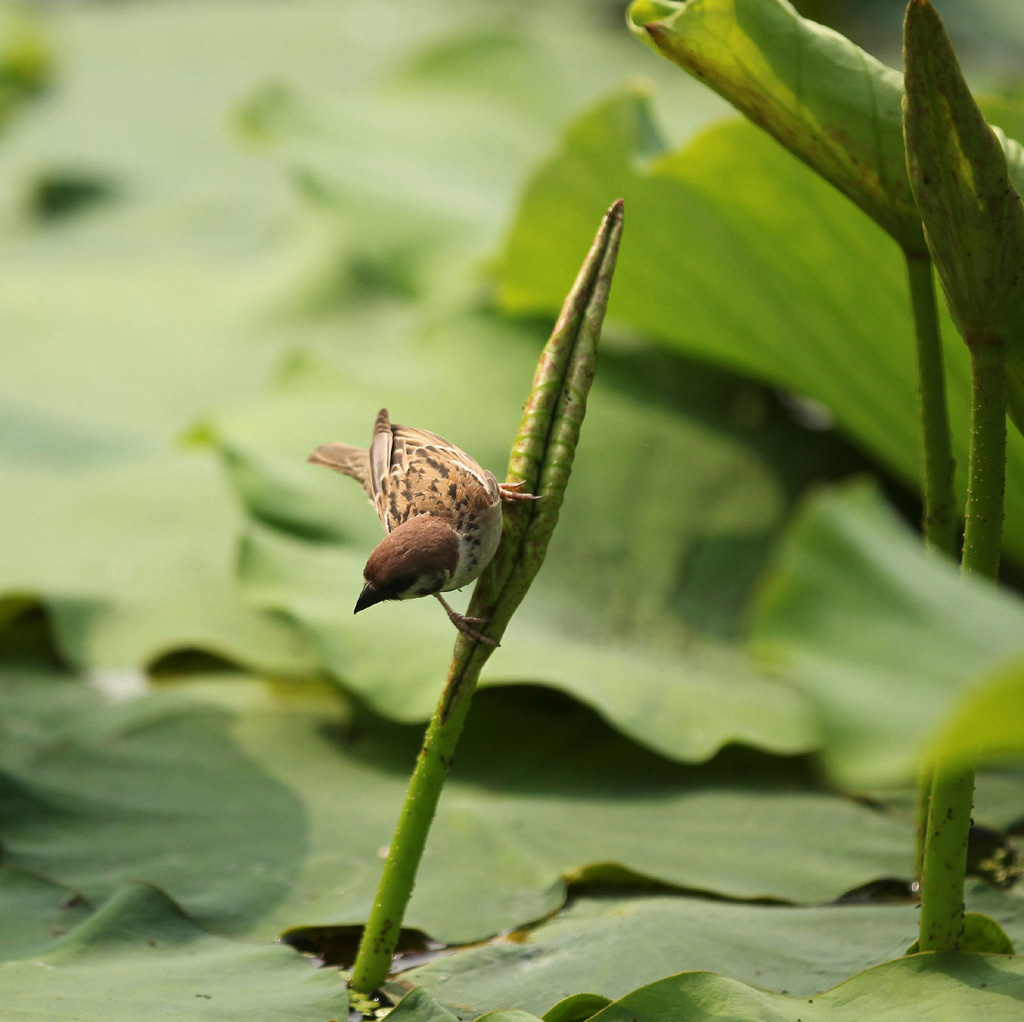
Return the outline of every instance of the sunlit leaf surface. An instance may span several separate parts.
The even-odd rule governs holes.
[[[989,758],[1024,751],[1024,727],[1020,713],[1024,656],[1024,605],[1017,596],[982,582],[960,577],[954,566],[925,554],[922,546],[869,486],[857,485],[824,494],[810,503],[783,549],[762,593],[754,628],[754,645],[763,662],[795,682],[814,704],[823,728],[822,759],[841,783],[858,786],[910,780],[923,756],[941,742],[951,757],[969,759],[981,749]]]
[[[504,254],[500,296],[507,309],[527,313],[556,308],[561,299],[552,281],[571,272],[572,261],[608,189],[624,196],[634,228],[621,254],[608,316],[686,354],[732,367],[823,403],[844,433],[909,482],[917,483],[920,467],[913,337],[904,266],[896,246],[865,216],[816,175],[753,126],[738,121],[715,125],[680,150],[651,157],[649,107],[634,91],[615,95],[580,118],[567,132],[561,150],[538,170],[526,192]],[[967,349],[945,316],[944,340],[954,452],[959,465],[966,465],[969,434],[969,370]],[[1024,557],[1024,437],[1008,437],[1005,545],[1017,559]]]

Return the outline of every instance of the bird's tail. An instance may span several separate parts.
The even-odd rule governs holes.
[[[356,480],[373,501],[373,495],[370,474],[369,452],[365,449],[335,442],[319,445],[308,458],[309,462],[331,468]]]

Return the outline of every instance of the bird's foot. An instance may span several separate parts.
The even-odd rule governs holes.
[[[457,614],[451,619],[459,631],[470,639],[484,644],[496,648],[500,646],[499,642],[477,631],[468,624],[471,619]]]
[[[526,484],[522,481],[514,483],[500,483],[499,487],[501,498],[508,502],[535,500],[542,499],[543,495],[536,495],[522,492],[520,488]]]
[[[482,625],[488,623],[486,619],[459,614],[438,594],[434,594],[444,608],[455,627],[463,634],[471,639],[493,647],[499,647],[500,643],[480,633],[473,628],[473,624]]]

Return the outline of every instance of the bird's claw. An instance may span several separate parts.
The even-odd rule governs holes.
[[[463,634],[471,639],[493,647],[499,647],[500,643],[482,634],[470,626],[474,624],[487,624],[487,619],[463,615],[455,611],[439,593],[434,593],[435,598],[441,603],[455,627]]]
[[[503,483],[499,484],[499,490],[502,499],[508,502],[535,500],[543,499],[543,494],[537,495],[521,492],[521,488],[526,484],[522,481],[514,483]]]
[[[458,630],[463,634],[469,638],[495,648],[500,646],[499,642],[478,632],[469,625],[468,621],[477,621],[480,619],[468,618],[463,617],[461,622],[453,620]]]

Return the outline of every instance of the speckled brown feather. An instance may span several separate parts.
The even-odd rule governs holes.
[[[457,447],[436,434],[422,429],[391,424],[385,408],[378,415],[369,454],[371,483],[374,493],[373,499],[382,523],[388,532],[417,515],[426,514],[447,519],[458,533],[466,533],[482,526],[487,514],[500,506],[501,494],[495,477]]]

